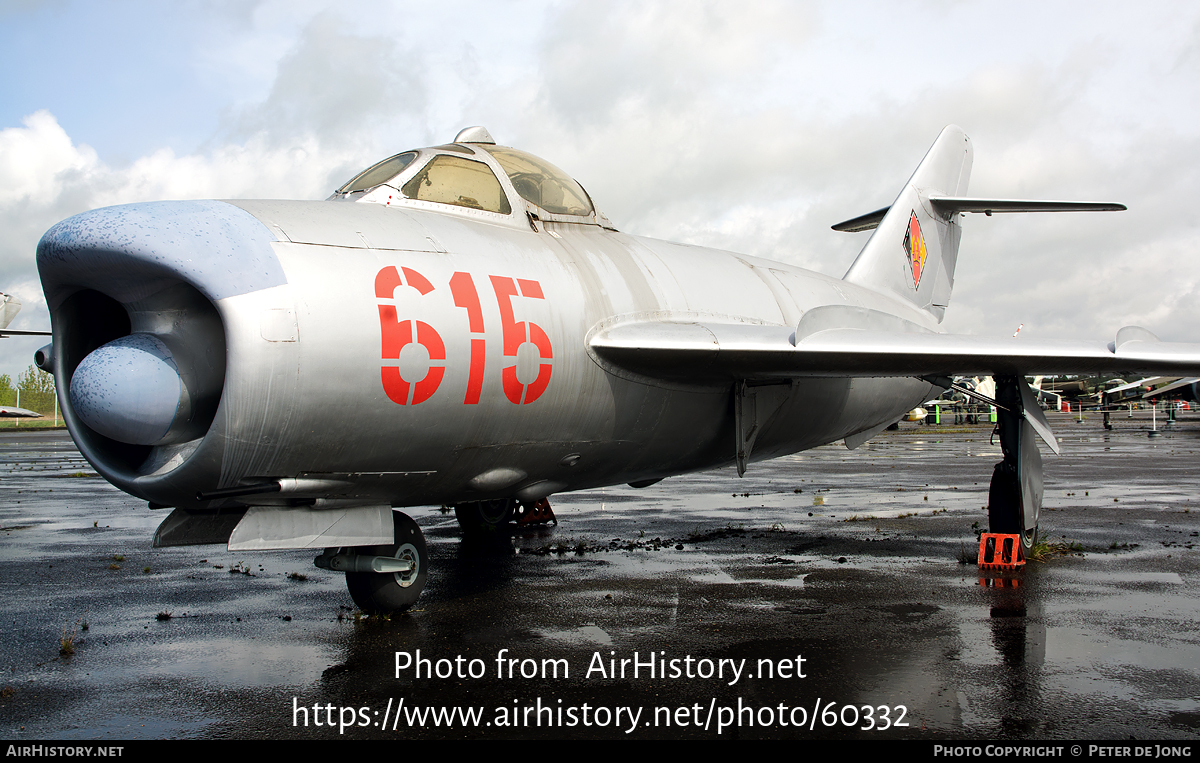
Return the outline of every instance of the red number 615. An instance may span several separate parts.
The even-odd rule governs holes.
[[[504,357],[514,361],[501,370],[502,387],[507,398],[514,404],[531,404],[545,392],[551,378],[553,352],[549,337],[538,324],[528,321],[516,322],[512,302],[515,297],[545,299],[539,281],[492,275],[491,280],[501,317]],[[403,380],[397,366],[385,365],[380,369],[383,387],[390,400],[402,405],[422,403],[435,393],[444,377],[445,347],[442,338],[432,326],[419,320],[400,321],[394,305],[382,303],[378,306],[381,324],[381,359],[397,360],[403,347],[413,342],[415,325],[415,339],[429,354],[430,366],[425,378],[411,384]],[[478,404],[482,391],[486,351],[484,323],[480,300],[472,276],[465,272],[455,272],[448,283],[455,305],[467,311],[468,327],[471,336],[468,381],[463,404]],[[418,272],[406,267],[387,266],[379,271],[375,280],[376,298],[394,300],[396,288],[406,285],[415,289],[424,297],[434,290],[432,283]],[[522,384],[517,377],[516,362],[519,347],[526,342],[533,344],[541,361],[536,378],[528,384]]]

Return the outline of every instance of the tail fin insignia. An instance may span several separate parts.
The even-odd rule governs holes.
[[[927,254],[927,249],[918,218],[914,209],[910,216],[909,224],[903,242],[903,246],[911,267],[914,289],[919,288],[922,274]]]

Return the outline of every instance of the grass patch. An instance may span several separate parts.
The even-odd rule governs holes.
[[[60,648],[59,653],[63,656],[70,656],[75,653],[75,649],[74,645],[77,631],[73,626],[69,634],[64,626],[63,632],[60,641]]]
[[[57,424],[52,416],[44,419],[35,419],[29,418],[0,420],[0,429],[7,428],[21,429],[32,428],[37,428],[50,429],[59,428],[66,429],[60,414]]]
[[[977,549],[968,549],[965,544],[960,543],[960,547],[957,557],[959,565],[976,564],[978,561],[978,556]]]
[[[1079,542],[1071,541],[1061,538],[1056,541],[1048,538],[1038,541],[1029,552],[1028,561],[1045,562],[1052,558],[1064,556],[1083,555],[1083,547]]]

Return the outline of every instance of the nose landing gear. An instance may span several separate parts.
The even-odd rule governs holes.
[[[429,563],[426,544],[420,527],[408,515],[393,511],[394,543],[387,545],[326,549],[325,553],[314,560],[317,567],[345,571],[348,590],[356,605],[365,612],[399,612],[410,608],[416,601],[425,585]]]

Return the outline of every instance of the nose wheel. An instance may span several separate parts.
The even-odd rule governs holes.
[[[394,545],[355,547],[346,551],[361,558],[374,557],[398,560],[399,563],[376,563],[376,567],[399,567],[401,571],[346,571],[346,582],[351,597],[360,609],[370,612],[401,612],[411,607],[416,601],[425,585],[428,567],[428,553],[422,531],[413,519],[401,512],[393,512]]]

